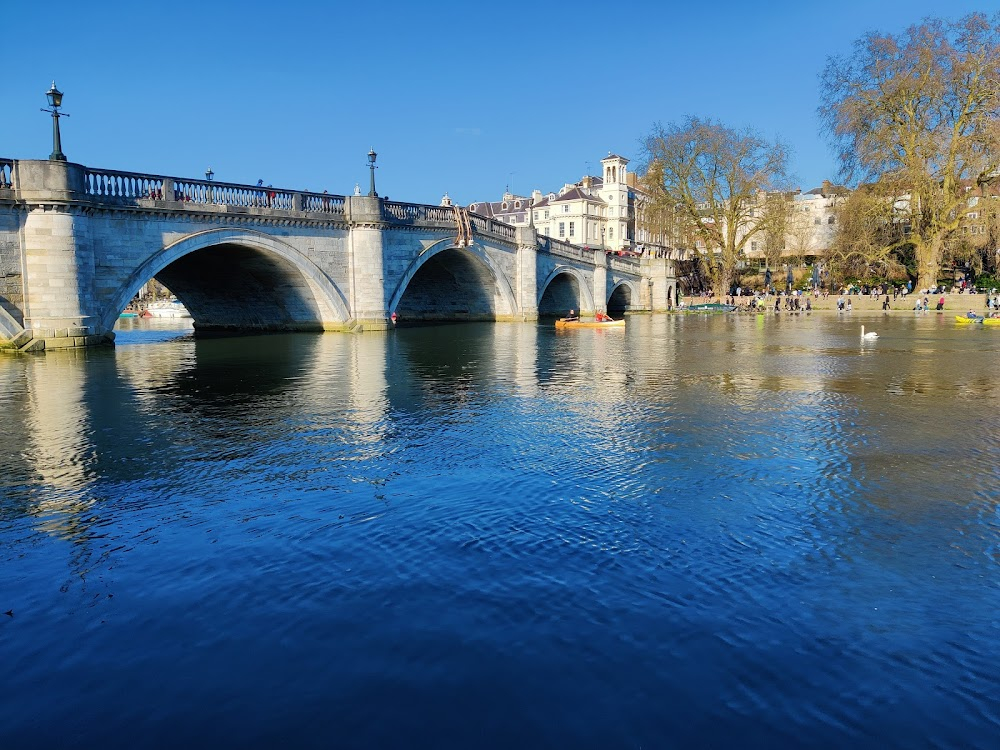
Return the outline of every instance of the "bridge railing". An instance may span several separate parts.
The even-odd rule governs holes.
[[[539,235],[538,240],[542,251],[563,257],[589,262],[593,261],[595,248],[576,245],[543,235]],[[620,256],[608,253],[610,266],[623,271],[634,272],[639,268],[641,261],[638,256]],[[595,249],[600,252],[600,247]]]
[[[382,205],[383,216],[387,221],[408,224],[423,222],[440,225],[456,226],[456,213],[454,207],[384,201]],[[469,218],[474,234],[487,235],[511,242],[515,240],[515,228],[504,223],[470,213]]]
[[[325,193],[321,194],[317,193],[305,192],[301,193],[302,199],[302,206],[301,210],[317,213],[343,215],[345,212],[345,197],[341,195],[333,195]]]
[[[14,160],[8,159],[0,158],[0,189],[7,190],[11,190],[15,189],[14,180],[15,171],[14,170]]]
[[[437,206],[383,201],[383,214],[386,219],[409,223],[418,221],[439,222],[451,224],[455,223],[455,213],[453,208],[445,206]]]
[[[484,217],[469,213],[470,222],[474,232],[488,234],[511,241],[515,241],[516,230],[513,226]]]
[[[538,239],[542,250],[552,254],[573,259],[591,261],[593,258],[593,252],[591,249],[578,246],[544,235],[539,235]]]
[[[634,273],[640,266],[641,262],[639,257],[622,256],[610,255],[610,265],[611,269]]]
[[[175,179],[173,200],[191,202],[198,204],[211,204],[241,207],[262,207],[283,210],[292,210],[294,206],[293,191],[282,190],[271,187],[254,187],[243,185],[200,180]]]
[[[138,200],[163,200],[208,205],[218,205],[248,208],[257,207],[284,210],[298,210],[343,215],[345,196],[279,189],[269,186],[253,186],[204,180],[196,180],[111,170],[85,169],[85,192],[100,201],[124,205],[138,205]]]
[[[86,169],[85,174],[85,191],[88,195],[95,196],[106,202],[125,203],[134,203],[137,199],[162,196],[164,178],[156,176],[135,173],[106,170],[96,170]]]

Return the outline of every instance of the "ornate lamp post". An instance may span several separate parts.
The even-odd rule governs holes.
[[[67,160],[65,155],[61,152],[61,142],[59,124],[59,116],[69,116],[68,114],[58,112],[62,104],[63,93],[57,89],[54,80],[50,89],[46,94],[51,109],[46,109],[42,108],[41,111],[51,113],[53,120],[53,150],[49,157],[50,160],[63,161]]]
[[[213,190],[210,184],[207,189],[207,203],[213,203],[214,201]],[[205,171],[206,181],[211,182],[214,176],[214,172],[212,170],[210,166]]]
[[[378,197],[375,187],[375,181],[374,172],[376,168],[375,162],[376,162],[377,155],[372,147],[367,156],[370,170],[370,190],[367,197]]]

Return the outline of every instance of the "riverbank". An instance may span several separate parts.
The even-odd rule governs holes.
[[[944,310],[958,313],[965,312],[971,309],[982,314],[986,309],[987,294],[963,294],[927,295],[929,309],[933,310],[942,295],[945,299]],[[884,296],[846,295],[844,300],[850,300],[853,310],[877,312],[883,309]],[[802,293],[800,305],[805,306],[806,299],[809,299],[813,310],[829,310],[836,311],[838,295],[830,295],[825,298],[821,296],[815,297],[810,294]],[[889,295],[890,310],[912,310],[918,296],[922,299],[924,295],[911,294],[894,299]],[[692,296],[681,299],[685,307],[705,303],[722,301],[717,297]],[[764,298],[764,305],[773,309],[776,299],[780,300],[784,308],[784,297],[771,295]],[[751,297],[744,296],[733,298],[741,307],[749,304]]]

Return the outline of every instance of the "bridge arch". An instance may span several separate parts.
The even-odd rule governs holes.
[[[465,262],[467,270],[482,293],[493,292],[493,300],[479,300],[480,304],[489,304],[493,317],[514,317],[519,310],[511,283],[504,272],[492,258],[485,247],[476,243],[463,247],[456,245],[452,238],[437,241],[423,249],[406,269],[389,298],[389,311],[400,311],[403,318],[408,317],[403,304],[408,292],[412,293],[414,280],[419,283],[421,272],[429,273],[452,264]],[[478,314],[471,310],[460,311],[453,309],[440,315],[446,319],[474,319]],[[410,311],[409,317],[420,316],[419,311]],[[488,290],[487,277],[493,288]]]
[[[623,312],[633,307],[639,299],[639,293],[634,283],[629,280],[620,280],[612,289],[607,301],[607,309],[610,311]]]
[[[165,283],[189,308],[197,324],[207,322],[207,327],[291,330],[298,329],[322,329],[325,324],[345,323],[350,317],[346,298],[333,281],[308,258],[291,245],[264,233],[246,229],[214,229],[194,233],[161,248],[136,268],[103,306],[101,322],[107,331],[112,329],[120,313],[146,282],[169,271],[174,264],[187,258],[208,258],[203,252],[210,251],[217,256],[224,252],[231,263],[226,269],[231,272],[244,271],[244,288],[249,296],[253,289],[270,289],[270,310],[258,315],[249,307],[262,301],[258,299],[241,299],[231,280],[215,278],[199,283],[185,277],[185,270],[178,268]],[[229,295],[223,300],[212,301],[226,281],[230,281]],[[263,274],[268,274],[268,288],[261,285]],[[185,286],[191,294],[185,295]]]
[[[570,307],[575,307],[580,311],[592,311],[596,309],[594,297],[586,276],[580,269],[566,265],[557,265],[539,286],[537,305],[540,314],[549,314],[553,313],[562,314]],[[574,282],[576,287],[574,291],[560,290],[554,286],[550,291],[550,286],[558,284],[557,279],[563,275]],[[575,290],[574,299],[570,301],[566,294],[573,294]],[[548,293],[549,299],[545,299]]]

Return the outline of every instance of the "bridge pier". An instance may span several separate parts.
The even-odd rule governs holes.
[[[81,203],[84,198],[84,166],[62,161],[20,161],[18,179],[27,187],[20,192],[30,207],[23,225],[24,316],[23,325],[31,340],[26,348],[69,348],[107,343],[113,340],[113,333],[104,330],[94,312],[95,262],[88,216]]]
[[[593,250],[594,274],[594,298],[595,308],[594,313],[607,313],[608,288],[608,257],[604,250]]]
[[[515,240],[517,247],[517,285],[518,303],[523,321],[537,321],[538,315],[537,264],[538,246],[537,231],[532,227],[517,227],[515,235]]]
[[[647,256],[643,258],[642,269],[644,276],[644,286],[647,292],[649,308],[652,312],[667,312],[670,308],[670,297],[672,289],[671,285],[676,283],[672,271],[672,261],[662,257],[651,257]]]
[[[347,196],[345,204],[345,216],[351,228],[349,239],[350,246],[349,251],[351,278],[350,295],[356,330],[386,330],[390,326],[385,287],[385,254],[381,197]]]

